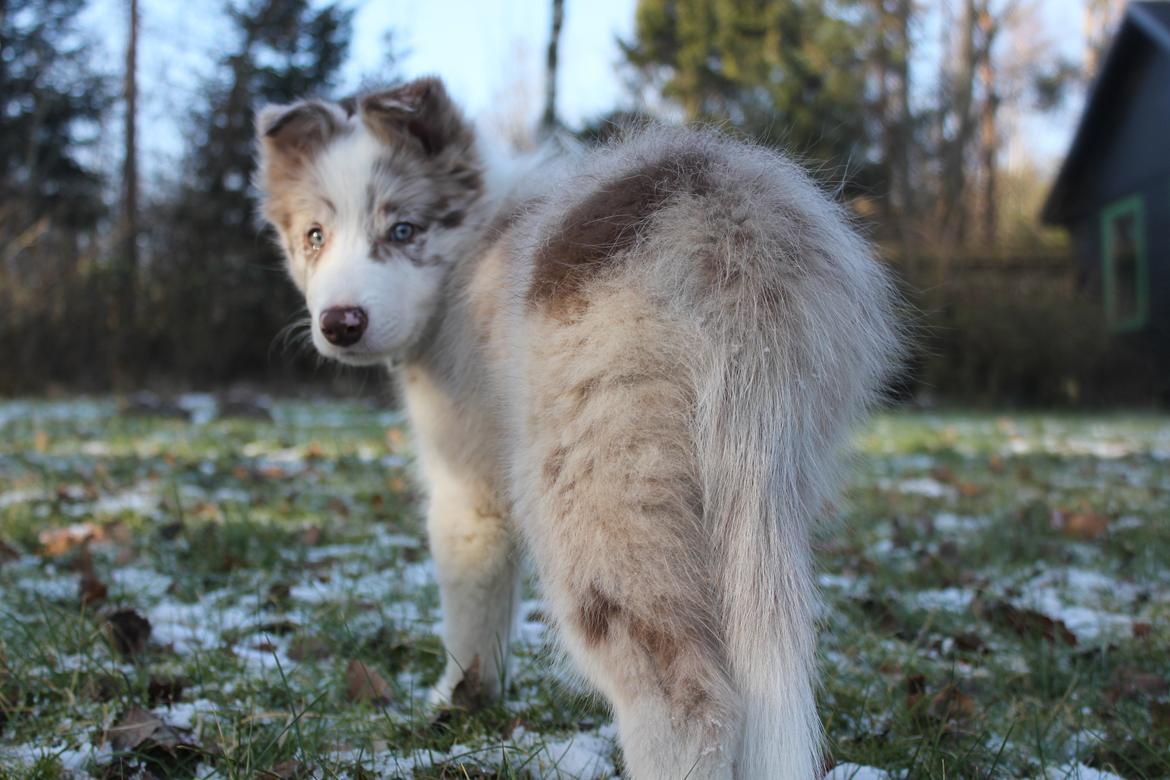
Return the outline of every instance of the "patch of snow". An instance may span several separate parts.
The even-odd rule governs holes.
[[[611,778],[616,774],[611,758],[615,746],[612,740],[598,733],[582,732],[564,739],[545,741],[540,751],[528,765],[530,775],[535,778],[564,778],[568,780],[594,780],[598,778]],[[517,744],[524,744],[524,739],[518,739]]]
[[[975,596],[975,592],[969,588],[952,587],[948,588],[925,590],[915,593],[908,599],[920,608],[930,611],[962,612],[968,609]]]
[[[108,743],[101,746],[85,745],[75,747],[65,744],[0,746],[0,759],[29,767],[45,757],[54,757],[66,772],[82,777],[90,776],[86,769],[89,763],[98,764],[107,763],[112,757],[111,749]]]
[[[954,488],[928,477],[920,477],[900,481],[893,486],[898,492],[936,498],[948,497],[954,495]]]
[[[949,512],[945,512],[934,515],[933,524],[935,531],[942,534],[975,533],[987,528],[990,523],[990,519],[985,517],[960,516]]]
[[[168,706],[156,708],[152,711],[170,726],[183,729],[194,730],[198,722],[202,717],[215,714],[219,706],[210,700],[200,698],[191,702],[177,702]]]
[[[173,581],[171,577],[162,574],[152,569],[134,566],[127,566],[120,568],[114,569],[110,575],[113,582],[123,590],[138,596],[159,596],[166,593]]]
[[[1120,776],[1106,771],[1096,769],[1079,763],[1049,768],[1044,776],[1044,780],[1124,780]]]
[[[0,509],[4,509],[17,504],[46,500],[47,496],[43,491],[34,489],[19,489],[0,494]]]

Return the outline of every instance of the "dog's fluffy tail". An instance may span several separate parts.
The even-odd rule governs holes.
[[[889,278],[844,216],[797,167],[783,158],[768,156],[751,167],[742,211],[730,239],[704,249],[703,293],[690,298],[703,324],[692,368],[697,393],[696,442],[705,518],[718,563],[721,618],[731,676],[740,697],[744,733],[736,762],[736,777],[803,780],[821,775],[821,728],[815,705],[817,590],[811,566],[809,523],[824,511],[837,475],[838,456],[849,428],[872,402],[897,357],[898,332],[893,313],[895,298]]]

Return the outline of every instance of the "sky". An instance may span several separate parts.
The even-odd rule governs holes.
[[[439,74],[455,98],[486,127],[505,127],[509,119],[521,115],[536,119],[543,101],[544,62],[551,16],[549,0],[341,0],[356,11],[350,57],[343,70],[339,94],[386,74],[386,32],[393,31],[393,48],[399,52],[398,71],[403,76]],[[158,183],[178,176],[185,131],[183,121],[203,79],[211,75],[215,62],[231,44],[231,31],[223,16],[221,0],[140,0],[142,27],[140,46],[141,141],[146,177]],[[558,112],[572,127],[630,101],[619,67],[618,39],[632,36],[636,0],[566,0],[558,84]],[[1059,112],[1043,116],[1026,113],[1017,118],[1006,146],[1006,160],[1029,159],[1051,168],[1067,149],[1082,103],[1078,95]],[[1039,34],[1065,56],[1076,60],[1081,54],[1081,0],[1029,0],[1037,6]],[[117,76],[125,39],[124,0],[93,0],[82,24],[101,41],[104,64]],[[928,15],[918,30],[924,59],[941,33],[937,14]],[[118,123],[111,123],[104,153],[116,167]],[[918,76],[926,75],[935,67],[924,62]]]

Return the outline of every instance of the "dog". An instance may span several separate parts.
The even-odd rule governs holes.
[[[431,697],[441,704],[472,674],[487,695],[500,695],[506,675],[522,555],[534,561],[564,649],[580,673],[610,702],[631,778],[811,779],[821,773],[821,728],[815,705],[817,598],[808,531],[834,494],[845,435],[876,399],[899,350],[893,284],[845,215],[794,162],[776,152],[699,129],[650,127],[601,148],[539,158],[511,175],[486,162],[485,147],[437,78],[425,78],[337,103],[315,100],[262,108],[257,117],[261,213],[274,229],[311,317],[313,344],[323,356],[351,365],[389,364],[407,410],[429,499],[427,529],[441,596],[447,666]]]

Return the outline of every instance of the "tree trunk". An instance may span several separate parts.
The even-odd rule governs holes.
[[[117,288],[115,292],[117,299],[115,345],[112,353],[115,361],[109,373],[116,385],[125,386],[133,379],[131,367],[137,365],[140,342],[136,337],[138,269],[138,187],[136,129],[137,105],[137,86],[138,0],[128,0],[128,27],[123,94],[125,115],[124,120],[124,151],[122,175],[121,225],[118,234],[117,248],[120,262]]]
[[[129,19],[124,81],[124,96],[125,116],[124,137],[122,221],[120,254],[123,265],[122,293],[120,304],[122,315],[120,322],[131,329],[136,321],[136,290],[139,260],[138,253],[138,186],[136,128],[137,106],[137,85],[136,72],[139,16],[138,11],[138,0],[128,0]]]
[[[983,39],[983,51],[979,69],[979,78],[983,94],[980,119],[980,166],[982,170],[982,242],[989,248],[995,245],[997,237],[998,209],[997,196],[997,156],[999,139],[996,124],[1000,99],[992,55],[992,50],[998,28],[989,9],[985,7],[980,15],[979,24]]]
[[[978,64],[978,57],[975,36],[979,11],[977,0],[965,0],[963,16],[960,23],[959,68],[952,78],[952,103],[950,112],[955,128],[945,145],[942,208],[942,225],[944,242],[952,246],[961,244],[966,236],[966,223],[968,214],[966,162],[975,123],[972,110],[974,86]]]
[[[913,227],[916,223],[916,206],[911,176],[911,155],[914,148],[914,124],[910,96],[911,92],[910,51],[911,46],[910,25],[912,10],[912,0],[897,0],[892,28],[897,49],[894,60],[897,87],[894,94],[897,105],[896,127],[897,131],[893,146],[893,177],[896,190],[899,196],[899,237],[906,261],[912,261],[915,253]]]
[[[550,38],[547,51],[545,103],[541,124],[542,131],[547,134],[553,131],[559,124],[556,111],[556,86],[558,66],[558,49],[564,13],[564,0],[552,0],[552,21]]]

